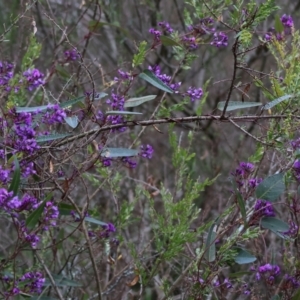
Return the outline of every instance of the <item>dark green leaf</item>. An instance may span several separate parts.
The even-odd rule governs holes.
[[[284,181],[283,182],[284,173],[279,173],[268,177],[260,183],[256,190],[256,196],[258,199],[262,199],[270,201],[274,201],[278,199],[280,195],[284,192],[285,188]]]
[[[274,233],[279,232],[283,233],[289,230],[289,224],[278,219],[274,217],[263,217],[261,220],[261,227],[273,231]]]
[[[60,203],[58,204],[59,214],[62,215],[66,215],[71,216],[71,211],[75,211],[75,207],[73,205],[65,203]]]
[[[292,95],[287,95],[283,96],[272,101],[268,103],[262,107],[262,110],[266,110],[270,109],[276,105],[294,96]]]
[[[138,112],[124,111],[108,111],[104,114],[109,115],[140,115],[143,113]]]
[[[109,158],[124,157],[128,157],[137,156],[139,152],[139,150],[130,149],[124,148],[106,148],[101,151],[101,156],[104,157]]]
[[[27,217],[26,222],[26,227],[29,229],[33,229],[39,221],[40,218],[43,213],[45,205],[47,201],[47,199],[46,199],[39,205],[40,206],[36,209]]]
[[[284,26],[281,21],[279,16],[277,14],[275,17],[275,31],[279,33],[283,32],[284,30]]]
[[[156,98],[158,96],[156,95],[147,95],[149,96],[145,96],[136,98],[131,98],[125,101],[124,107],[126,108],[131,107],[135,107],[140,105],[144,103],[145,102],[150,101]]]
[[[206,242],[206,251],[205,256],[208,261],[208,262],[212,262],[215,260],[216,256],[216,246],[215,248],[216,232],[214,231],[215,225],[215,223],[213,223],[210,228],[208,234]]]
[[[62,65],[57,64],[55,67],[55,68],[57,72],[62,78],[67,79],[71,77],[71,76],[66,69],[61,66]]]
[[[81,102],[85,99],[86,96],[80,96],[80,97],[69,100],[65,102],[59,104],[60,107],[63,108],[70,108],[75,104]]]
[[[79,121],[77,116],[73,116],[71,117],[65,117],[64,119],[69,126],[73,128],[76,128],[79,122]]]
[[[256,257],[251,254],[247,251],[241,248],[235,248],[236,251],[237,249],[238,254],[236,255],[234,259],[236,263],[241,265],[244,264],[252,263],[252,262],[256,261]]]
[[[52,278],[54,279],[55,283],[55,285],[61,287],[66,286],[75,287],[79,287],[83,285],[75,281],[68,279],[68,278],[61,275],[58,275],[52,274]],[[52,285],[49,279],[46,279],[46,280],[43,285],[44,286],[50,286]]]
[[[241,194],[238,189],[234,178],[231,179],[231,180],[233,187],[233,189],[237,197],[237,201],[245,226],[247,223],[246,213],[245,202]]]
[[[65,138],[66,137],[70,136],[73,134],[68,134],[64,133],[66,134],[52,134],[41,136],[36,137],[36,141],[39,143],[48,142],[48,141],[52,141]]]
[[[15,197],[18,193],[18,189],[19,189],[21,173],[20,168],[19,162],[16,156],[14,156],[14,172],[11,184],[10,185],[8,190],[9,192],[13,192],[13,194]]]
[[[168,36],[160,36],[160,39],[163,45],[166,46],[181,46],[178,42]]]
[[[261,104],[263,103],[253,102],[249,102],[233,101],[229,101],[228,104],[226,111],[232,111],[238,109],[249,108],[259,106],[263,105]],[[218,103],[217,108],[222,111],[224,111],[223,110],[225,106],[226,101],[222,101]]]
[[[173,93],[174,91],[162,81],[158,78],[157,77],[154,73],[149,70],[145,69],[142,73],[139,74],[139,77],[144,80],[148,82],[152,85],[156,87],[157,88],[169,93]]]

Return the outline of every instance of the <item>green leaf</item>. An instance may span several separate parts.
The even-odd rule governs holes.
[[[70,108],[75,104],[81,102],[85,99],[86,96],[80,96],[80,97],[69,100],[65,102],[59,104],[61,108]]]
[[[58,206],[59,214],[61,215],[65,215],[69,216],[71,215],[71,211],[75,211],[75,207],[73,205],[65,203],[59,203]]]
[[[103,222],[91,217],[86,217],[83,219],[87,222],[102,226],[106,226],[108,224],[104,222]]]
[[[55,68],[57,72],[61,77],[65,79],[69,79],[71,76],[65,68],[58,64],[57,65],[56,63]]]
[[[174,91],[162,81],[158,78],[157,77],[154,73],[149,70],[145,69],[142,73],[139,74],[139,77],[144,80],[148,82],[152,85],[156,87],[157,88],[169,93],[173,93]]]
[[[236,251],[237,249],[238,254],[236,255],[234,259],[236,263],[241,265],[244,264],[252,263],[252,262],[256,261],[257,258],[251,254],[247,251],[241,248],[235,248]]]
[[[125,101],[124,107],[126,108],[131,107],[135,107],[140,105],[144,103],[145,102],[150,101],[156,98],[158,96],[156,95],[147,95],[149,96],[145,96],[136,98],[131,98]]]
[[[108,111],[104,114],[109,115],[141,115],[143,114],[139,112],[123,111]]]
[[[300,290],[298,290],[291,299],[292,300],[299,300],[300,298]]]
[[[228,104],[226,111],[232,111],[238,109],[249,108],[259,106],[263,105],[261,104],[263,103],[253,102],[249,102],[233,101],[229,101]],[[223,110],[225,106],[226,101],[222,101],[218,103],[217,108],[222,111],[224,111]]]
[[[285,232],[289,230],[289,224],[278,219],[274,217],[263,217],[261,220],[261,226],[266,229],[269,229],[275,233],[278,232]]]
[[[275,31],[279,33],[283,32],[284,30],[284,26],[281,21],[279,16],[277,14],[275,17]]]
[[[101,152],[101,156],[104,157],[109,158],[124,157],[128,157],[137,156],[139,152],[139,150],[130,149],[124,148],[104,148]]]
[[[237,187],[235,180],[232,178],[231,177],[232,186],[233,184],[233,189],[236,195],[239,208],[245,225],[247,224],[246,212],[245,203],[245,202],[242,196]]]
[[[28,107],[16,107],[16,113],[20,113],[25,112],[29,113],[30,112],[34,112],[46,110],[48,107],[48,105],[43,105],[45,106]]]
[[[213,223],[210,228],[209,231],[206,242],[206,251],[205,256],[208,261],[209,262],[213,262],[216,258],[216,246],[215,248],[216,232],[214,231],[215,225],[215,223]]]
[[[168,36],[160,36],[160,39],[163,45],[166,46],[181,46],[178,42]]]
[[[101,99],[107,96],[109,94],[102,92],[98,93],[96,93],[94,97],[94,101],[100,100]],[[90,96],[91,101],[92,99],[92,97]]]
[[[262,107],[262,110],[266,110],[270,109],[276,105],[294,96],[292,95],[287,95],[283,96],[272,101],[268,103]]]
[[[79,121],[77,116],[73,116],[71,117],[65,117],[64,119],[69,126],[73,128],[76,128],[79,122]]]
[[[75,281],[71,280],[66,277],[62,275],[58,275],[52,274],[52,278],[54,279],[55,283],[55,285],[61,287],[66,286],[75,287],[79,287],[83,285]],[[47,280],[43,283],[43,286],[52,286],[52,285],[49,279],[45,279]]]
[[[39,205],[40,206],[36,209],[27,217],[26,222],[26,227],[29,229],[33,229],[39,221],[40,218],[43,213],[45,205],[47,201],[47,199],[46,199]]]
[[[41,136],[36,137],[36,141],[39,143],[41,143],[55,140],[59,139],[63,139],[64,138],[72,135],[73,134],[69,134],[65,133],[66,134],[52,134]]]
[[[283,182],[284,173],[279,173],[266,178],[260,183],[256,189],[256,198],[270,201],[274,201],[278,199],[280,195],[284,192],[285,188],[284,181]]]
[[[11,184],[10,185],[8,190],[9,192],[13,192],[13,194],[15,197],[18,193],[18,189],[19,189],[21,173],[20,168],[19,162],[16,156],[14,156],[14,172]]]

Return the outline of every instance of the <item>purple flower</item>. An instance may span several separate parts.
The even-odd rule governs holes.
[[[134,168],[137,166],[137,163],[133,160],[128,157],[123,157],[122,160],[123,163],[128,167],[133,169]]]
[[[285,26],[283,27],[291,28],[293,25],[293,20],[291,16],[287,16],[285,13],[280,19],[282,23]]]
[[[145,145],[143,145],[139,148],[141,148],[140,156],[143,156],[141,157],[146,158],[151,159],[154,151],[152,145],[151,147],[148,143],[145,147]]]
[[[168,33],[172,33],[173,31],[173,30],[170,26],[168,22],[162,21],[164,22],[159,22],[158,25],[159,26],[166,32]]]
[[[293,140],[290,142],[293,149],[296,150],[300,148],[300,138],[299,138],[295,140]]]
[[[275,215],[274,209],[271,202],[264,200],[262,200],[258,199],[255,204],[254,209],[254,213],[255,217],[264,217],[262,216],[270,217],[274,217]]]
[[[100,237],[107,238],[111,235],[109,234],[116,232],[116,228],[115,227],[112,223],[108,223],[108,224],[102,226],[102,228],[105,230],[101,231],[100,236]]]
[[[43,80],[44,74],[42,73],[37,69],[28,69],[27,71],[23,72],[23,76],[26,78],[27,82],[27,87],[29,91],[31,91],[41,85],[44,85],[45,83],[44,78]]]
[[[66,114],[64,110],[57,104],[54,105],[50,104],[49,103],[47,110],[43,115],[42,120],[43,123],[51,125],[57,123],[63,123],[66,116]]]
[[[150,28],[149,31],[150,34],[154,35],[154,41],[155,43],[159,43],[160,41],[160,36],[163,34],[158,30],[153,29],[155,28]]]
[[[102,158],[102,160],[101,161],[103,166],[106,167],[107,167],[111,166],[112,162],[112,158]]]
[[[48,201],[45,206],[44,209],[44,214],[43,218],[44,224],[44,228],[43,228],[45,231],[49,229],[49,226],[55,227],[58,224],[56,223],[59,216],[59,212],[58,208],[53,202],[49,201]]]
[[[259,267],[258,268],[255,275],[258,282],[260,280],[262,275],[267,276],[268,282],[272,285],[276,277],[280,274],[280,267],[277,265],[272,265],[268,263],[264,265],[262,265]],[[251,271],[255,271],[255,268],[251,267],[250,269]]]
[[[193,37],[188,37],[184,36],[181,40],[185,46],[192,50],[197,49],[199,45],[198,46],[197,40],[196,38],[192,36]]]
[[[191,98],[190,99],[193,103],[195,100],[199,100],[202,96],[203,94],[203,90],[200,88],[196,89],[198,88],[189,87],[188,90],[185,95],[186,95]]]
[[[283,234],[293,237],[293,236],[297,236],[299,227],[291,220],[289,222],[289,230],[285,232],[283,232]]]
[[[210,43],[211,45],[216,47],[218,48],[222,47],[226,47],[228,44],[228,37],[225,33],[221,32],[217,33],[218,32],[214,33],[214,37],[211,43]]]
[[[0,61],[0,86],[6,86],[11,78],[13,77],[13,64],[9,63],[6,61]]]
[[[28,272],[24,274],[20,279],[21,283],[23,281],[29,281],[28,283],[26,282],[26,283],[23,288],[24,290],[22,291],[26,291],[32,293],[40,293],[42,292],[42,288],[45,281],[45,279],[41,272]]]
[[[68,50],[64,52],[64,53],[66,60],[76,61],[76,60],[80,58],[80,56],[77,51],[76,49],[71,49],[73,50]]]
[[[158,78],[164,83],[170,87],[175,93],[178,93],[178,90],[181,85],[181,82],[175,83],[172,84],[171,81],[172,77],[165,74],[161,74],[161,70],[159,66],[157,65],[152,67],[150,66],[149,65],[148,69],[153,72],[156,76]]]
[[[128,72],[125,72],[119,69],[118,71],[119,77],[114,77],[114,81],[118,82],[124,80],[128,80],[132,81],[133,80],[133,76]]]
[[[251,178],[253,179],[249,179],[248,183],[250,188],[254,188],[258,186],[262,181],[262,178],[256,178],[258,179],[254,178]]]

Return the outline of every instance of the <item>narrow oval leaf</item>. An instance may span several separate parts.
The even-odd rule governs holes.
[[[269,229],[274,232],[281,232],[281,233],[285,232],[289,230],[289,224],[278,219],[274,217],[263,217],[261,220],[261,226],[266,229]]]
[[[160,36],[160,39],[163,45],[166,46],[181,46],[178,42],[168,36]]]
[[[124,107],[126,108],[131,107],[135,107],[140,105],[144,103],[152,100],[156,98],[158,96],[156,95],[147,95],[149,96],[145,96],[136,98],[131,98],[125,101]]]
[[[66,277],[62,275],[60,275],[52,274],[52,278],[54,279],[55,283],[56,286],[60,286],[61,287],[65,286],[78,287],[82,286],[83,285],[75,281],[71,280]],[[51,280],[46,279],[44,283],[43,282],[43,286],[50,286],[52,285],[50,281]]]
[[[55,67],[56,70],[59,75],[63,78],[67,79],[71,77],[71,76],[67,71],[66,69],[61,66],[62,65],[57,64]]]
[[[232,186],[233,184],[233,189],[235,193],[237,198],[237,202],[243,219],[245,225],[246,227],[247,222],[246,213],[245,202],[239,190],[238,189],[235,181],[234,178],[231,178]]]
[[[270,109],[280,103],[288,99],[293,97],[293,95],[287,95],[283,96],[272,101],[268,103],[262,107],[262,110],[266,110]]]
[[[73,105],[80,102],[84,100],[86,96],[80,96],[80,97],[69,100],[65,102],[59,104],[60,107],[63,108],[71,108],[72,106]]]
[[[284,26],[281,21],[279,16],[277,14],[275,17],[275,31],[279,33],[283,32],[284,30]]]
[[[72,211],[75,211],[75,207],[73,205],[65,203],[59,203],[58,206],[59,214],[61,215],[65,215],[70,216]]]
[[[19,189],[21,173],[20,168],[19,162],[16,156],[14,156],[14,172],[11,184],[10,185],[8,190],[9,192],[13,192],[13,194],[15,197],[18,193],[18,189]]]
[[[157,77],[154,73],[149,70],[145,69],[142,73],[139,74],[139,77],[144,80],[148,82],[152,85],[156,87],[157,88],[169,93],[173,93],[174,91],[162,81],[158,78]]]
[[[36,137],[36,141],[39,143],[41,143],[55,140],[59,139],[63,139],[64,138],[72,135],[73,134],[68,134],[64,133],[66,134],[52,134],[41,136]]]
[[[139,150],[130,149],[124,148],[106,148],[101,151],[101,156],[104,157],[109,158],[124,157],[128,157],[137,156],[139,152]]]
[[[20,113],[25,112],[29,113],[30,112],[36,112],[46,110],[48,107],[48,105],[43,105],[45,106],[28,107],[16,107],[16,113]]]
[[[263,105],[261,104],[263,103],[255,102],[249,102],[233,101],[229,101],[228,104],[226,112],[227,111],[232,111],[238,109],[249,108],[259,106]],[[225,106],[226,101],[221,101],[220,103],[219,101],[217,108],[222,111],[224,111],[223,110]]]
[[[236,255],[234,259],[236,263],[241,265],[242,264],[246,264],[254,262],[257,258],[251,254],[247,251],[241,248],[235,248],[236,251],[237,249],[238,254]]]
[[[27,228],[29,229],[33,229],[39,221],[40,218],[44,210],[45,205],[47,201],[47,199],[45,199],[39,206],[39,207],[30,214],[27,218],[25,223]]]
[[[209,230],[209,231],[206,242],[206,251],[205,255],[208,262],[212,262],[215,260],[216,256],[216,246],[215,248],[216,232],[214,231],[215,225],[215,223],[213,223]]]
[[[143,114],[139,112],[123,111],[108,111],[104,114],[109,115],[141,115]]]
[[[103,222],[91,217],[86,217],[83,219],[87,222],[102,226],[107,226],[107,223]]]
[[[76,128],[79,122],[79,121],[77,116],[73,116],[71,117],[65,117],[64,119],[69,126],[73,128]]]
[[[260,183],[256,189],[256,198],[270,201],[274,201],[278,199],[280,195],[284,192],[285,188],[284,181],[283,182],[284,173],[279,173],[266,178]]]
[[[108,96],[108,94],[103,92],[99,92],[101,93],[96,93],[94,99],[96,101],[101,99],[107,96]]]

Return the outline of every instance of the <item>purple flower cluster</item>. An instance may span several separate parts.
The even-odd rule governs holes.
[[[116,228],[115,227],[112,223],[108,223],[108,224],[102,226],[103,229],[100,234],[100,237],[105,238],[109,238],[110,234],[116,232]]]
[[[114,81],[118,82],[126,80],[132,81],[133,80],[133,76],[128,72],[125,72],[119,69],[118,72],[119,77],[114,77]]]
[[[33,68],[35,69],[28,69],[27,71],[23,72],[23,76],[25,77],[26,81],[26,85],[28,90],[31,91],[38,87],[38,86],[46,84],[43,78],[44,76],[44,74],[39,71],[40,70]]]
[[[43,221],[44,226],[43,228],[45,231],[49,230],[49,226],[54,227],[57,225],[57,220],[59,216],[59,212],[58,208],[53,202],[49,201],[48,201],[45,206],[44,211]]]
[[[221,286],[221,285],[226,287],[226,289],[231,289],[233,286],[229,279],[227,278],[225,278],[223,282],[224,283],[220,283],[220,281],[218,280],[215,281],[213,285],[215,286],[213,287],[217,287]]]
[[[291,34],[292,32],[293,24],[293,20],[291,16],[287,16],[285,13],[280,19],[284,27],[284,31],[282,32],[276,32],[275,28],[273,27],[266,33],[264,37],[265,41],[269,42],[270,41],[274,38],[278,41],[280,41],[284,40],[284,36],[287,36]]]
[[[135,161],[132,159],[128,157],[123,157],[122,160],[123,164],[129,168],[133,169],[136,168],[137,164],[136,161]]]
[[[194,100],[198,100],[202,97],[203,93],[203,90],[200,88],[189,87],[186,93],[184,94],[189,97],[192,102],[196,101]]]
[[[262,276],[266,277],[267,281],[269,284],[273,284],[275,279],[280,273],[280,267],[277,265],[272,265],[268,263],[269,264],[262,265],[256,270],[254,269],[256,268],[251,267],[250,271],[256,271],[256,279],[259,281],[260,280]]]
[[[254,214],[255,218],[259,218],[264,216],[269,217],[274,217],[275,215],[274,209],[271,202],[264,200],[262,200],[258,199],[255,204],[254,209]]]
[[[109,104],[112,110],[123,111],[124,111],[124,108],[125,100],[124,96],[119,95],[114,93],[112,93],[110,98],[105,102],[108,104]],[[109,115],[107,118],[108,123],[111,124],[119,124],[124,123],[124,117],[121,115]],[[118,128],[117,131],[122,132],[126,131],[126,127],[120,127],[122,128]]]
[[[300,160],[296,160],[293,165],[293,172],[294,176],[299,183],[300,181]]]
[[[146,158],[151,159],[154,151],[153,147],[148,144],[146,145],[147,146],[143,145],[139,148],[141,148],[140,156],[143,156],[141,157]]]
[[[191,50],[193,50],[197,49],[199,45],[198,46],[198,42],[196,38],[197,37],[191,36],[192,37],[186,36],[184,36],[181,40],[184,45]]]
[[[36,293],[38,294],[42,292],[42,289],[45,282],[45,279],[42,273],[37,271],[32,271],[34,272],[28,272],[19,278],[14,279],[13,277],[6,276],[6,275],[2,277],[2,280],[6,283],[11,285],[14,284],[14,288],[13,286],[10,291],[6,292],[6,296],[10,296],[17,295],[21,293]]]
[[[211,45],[216,47],[218,48],[222,47],[226,47],[228,44],[228,37],[225,33],[221,32],[215,32],[213,38],[212,42],[210,43]]]
[[[3,86],[7,88],[9,81],[13,76],[13,64],[9,63],[6,61],[0,61],[0,87]]]
[[[75,61],[80,58],[80,55],[79,55],[77,50],[75,49],[70,49],[72,50],[68,50],[64,52],[65,57],[67,61]]]
[[[63,123],[64,120],[66,116],[66,114],[64,110],[60,108],[59,104],[51,105],[52,104],[48,105],[47,111],[43,114],[42,118],[42,122],[49,125],[52,125],[56,123]]]
[[[169,76],[165,74],[161,74],[161,70],[159,66],[157,64],[156,66],[152,66],[154,67],[149,66],[148,69],[153,72],[156,76],[158,78],[172,89],[175,93],[179,93],[178,90],[181,85],[181,82],[177,83],[171,83],[171,76]]]
[[[164,32],[169,33],[169,34],[173,32],[175,30],[173,30],[168,22],[162,21],[163,22],[158,22],[158,26],[160,26]]]
[[[291,237],[296,237],[298,234],[299,227],[291,220],[289,222],[289,230],[285,232],[283,232],[283,234]]]

